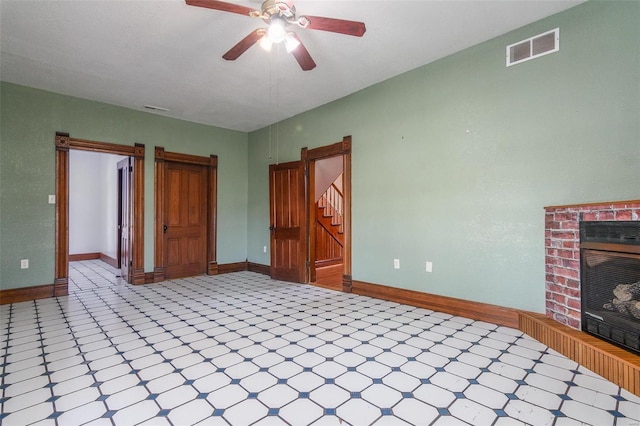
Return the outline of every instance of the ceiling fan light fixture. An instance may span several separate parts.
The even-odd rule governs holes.
[[[282,18],[272,17],[268,29],[267,34],[272,43],[279,43],[285,40],[287,34],[285,29],[286,23]]]
[[[273,43],[270,38],[266,35],[265,35],[260,39],[259,43],[260,45],[265,51],[270,52],[272,47]]]
[[[286,51],[287,53],[291,53],[293,51],[300,45],[300,41],[295,37],[293,33],[290,32],[286,34],[285,41],[285,45]]]

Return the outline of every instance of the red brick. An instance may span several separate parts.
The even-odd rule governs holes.
[[[565,283],[565,286],[568,288],[575,289],[579,289],[580,287],[580,281],[578,280],[571,279],[567,279]]]
[[[556,213],[555,216],[555,220],[560,222],[567,221],[574,221],[574,222],[578,220],[578,213],[576,212],[565,212],[563,213]]]
[[[564,240],[561,245],[563,248],[578,249],[579,249],[579,242],[576,240]]]
[[[614,212],[609,210],[610,211],[603,211],[599,212],[599,220],[603,221],[607,220],[610,221],[615,219],[615,214]]]
[[[578,303],[580,303],[581,291],[578,289],[566,287],[563,289],[563,293],[569,297],[578,299]]]
[[[579,319],[569,318],[566,324],[566,325],[577,330],[581,330],[581,322]]]
[[[579,299],[569,298],[567,298],[567,307],[571,309],[577,309],[578,311],[578,315],[579,315],[581,307],[581,303]]]
[[[569,250],[563,249],[565,250],[557,250],[557,257],[563,258],[566,259],[574,259],[574,252],[573,250]]]
[[[566,306],[567,299],[564,295],[556,293],[553,293],[552,296],[552,300],[553,300],[557,303],[563,306]]]
[[[583,215],[583,221],[597,221],[598,219],[598,213],[596,212],[584,212]]]
[[[552,238],[566,240],[576,240],[576,232],[571,231],[553,230],[552,231]]]
[[[576,270],[555,266],[554,268],[554,272],[559,276],[576,279],[579,279],[579,272]]]
[[[562,265],[567,268],[573,269],[577,271],[579,271],[580,267],[580,262],[576,261],[577,260],[562,259]]]
[[[565,221],[560,223],[560,228],[563,229],[571,230],[571,229],[575,230],[579,228],[579,222],[577,221]]]
[[[615,220],[621,221],[628,220],[632,220],[632,214],[631,210],[619,210],[615,211]]]

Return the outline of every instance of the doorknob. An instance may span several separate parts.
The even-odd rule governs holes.
[[[163,229],[164,233],[166,233],[168,228],[169,227],[165,224],[164,226],[163,224]]]
[[[272,233],[275,229],[275,228],[272,224],[269,228],[269,229]]]

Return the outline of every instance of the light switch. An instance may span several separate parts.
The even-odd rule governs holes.
[[[48,203],[51,204],[55,204],[56,200],[56,196],[54,195],[48,195]]]

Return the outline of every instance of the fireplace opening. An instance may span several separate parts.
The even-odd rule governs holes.
[[[584,331],[622,347],[640,355],[640,221],[621,221],[613,222],[601,221],[599,222],[580,222],[581,284],[581,297],[582,327]]]

